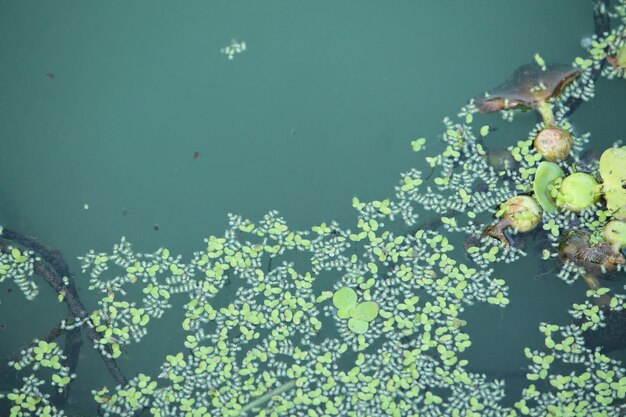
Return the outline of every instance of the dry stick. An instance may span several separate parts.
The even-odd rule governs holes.
[[[38,239],[31,237],[22,235],[4,227],[1,237],[17,242],[31,249],[41,256],[47,262],[39,261],[35,261],[33,267],[35,273],[43,278],[55,291],[58,294],[64,293],[64,301],[68,306],[70,311],[74,317],[83,322],[80,327],[85,334],[92,342],[96,343],[101,339],[101,335],[92,327],[89,318],[89,314],[80,300],[74,284],[66,264],[59,250],[52,250],[41,243]],[[106,355],[99,348],[98,351],[104,362],[109,372],[117,384],[121,385],[125,385],[128,381],[114,359]],[[65,272],[64,276],[67,278],[68,285],[65,285],[61,276],[56,273],[54,266],[58,267],[61,271]],[[7,244],[0,241],[0,247],[6,249]]]

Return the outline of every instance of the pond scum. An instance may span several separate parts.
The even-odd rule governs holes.
[[[490,128],[481,124],[474,99],[454,117],[444,119],[443,153],[428,156],[426,139],[412,141],[413,151],[425,156],[432,173],[412,169],[402,174],[393,198],[368,202],[353,198],[357,224],[351,231],[331,222],[296,232],[273,210],[256,222],[231,213],[229,227],[222,236],[213,236],[187,261],[163,247],[152,253],[138,253],[124,238],[108,253],[90,251],[81,258],[82,272],[89,275],[91,290],[102,295],[98,308],[88,314],[74,295],[73,284],[66,275],[56,288],[60,302],[67,302],[74,316],[62,324],[60,333],[81,330],[100,353],[118,386],[92,391],[100,416],[206,417],[211,416],[619,416],[626,410],[626,368],[592,343],[592,332],[606,328],[609,316],[623,327],[626,297],[602,287],[598,278],[610,273],[623,277],[625,149],[616,141],[604,171],[595,158],[585,158],[584,147],[591,135],[571,133],[568,153],[537,173],[545,159],[532,143],[541,130],[554,127],[570,133],[569,117],[575,103],[593,98],[596,74],[621,83],[626,76],[626,4],[623,0],[609,11],[603,2],[596,3],[596,20],[610,17],[615,29],[595,36],[588,56],[574,61],[578,76],[547,103],[552,116],[537,124],[526,139],[510,147],[498,163],[488,149]],[[494,275],[494,265],[517,262],[529,255],[515,243],[526,238],[521,232],[537,227],[534,233],[542,233],[550,242],[540,255],[547,262],[559,263],[558,277],[568,282],[583,278],[591,285],[584,303],[571,305],[569,324],[541,323],[544,346],[527,346],[523,351],[528,360],[526,387],[511,407],[503,405],[505,381],[472,371],[463,355],[473,341],[465,331],[464,310],[470,305],[486,303],[505,308],[509,302],[507,281]],[[22,382],[0,398],[11,416],[64,416],[62,394],[75,377],[68,351],[51,340],[36,340],[8,362]],[[183,308],[184,343],[165,357],[160,368],[126,379],[116,362],[130,343],[141,344],[149,331],[159,331],[159,318],[176,308]],[[0,268],[0,281],[12,280],[30,301],[38,294],[33,275],[65,274],[23,239],[11,242],[13,234],[4,229]],[[567,181],[590,182],[590,201],[575,206],[580,197],[568,194]],[[516,104],[503,97],[500,109],[506,120],[513,120]],[[548,67],[538,54],[532,64],[545,71]],[[589,178],[569,177],[575,173],[590,173],[595,185]],[[538,81],[531,92],[547,88]],[[574,250],[564,250],[564,245],[577,243]],[[506,218],[508,228],[495,229]],[[421,219],[422,211],[433,216]]]

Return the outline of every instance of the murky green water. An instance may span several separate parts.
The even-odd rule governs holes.
[[[335,219],[345,228],[354,228],[353,195],[365,201],[390,197],[401,171],[426,166],[422,156],[411,153],[410,140],[423,136],[435,143],[444,116],[453,115],[470,98],[505,79],[516,66],[530,61],[537,51],[549,62],[569,62],[582,53],[580,39],[592,33],[591,7],[588,1],[557,0],[514,2],[488,1],[382,2],[192,1],[182,2],[0,1],[0,224],[36,236],[61,251],[72,268],[86,305],[96,307],[76,258],[90,249],[107,250],[124,235],[145,253],[165,245],[177,253],[188,254],[205,246],[202,238],[223,232],[230,212],[255,219],[276,208],[294,229],[303,229]],[[511,305],[504,309],[482,306],[468,311],[473,345],[466,355],[476,369],[505,372],[524,367],[523,346],[539,339],[538,322],[569,320],[564,306],[584,297],[584,283],[569,286],[553,278],[540,262],[526,259],[522,268],[502,268],[497,273],[510,284]],[[53,326],[67,313],[46,288],[35,302],[27,302],[6,282],[0,285],[0,321],[9,324],[0,334],[0,357]],[[596,100],[583,105],[572,120],[577,131],[592,131],[592,142],[600,149],[624,136],[623,125],[609,122],[622,117],[626,102],[626,83],[600,81]],[[131,347],[121,363],[130,375],[139,370],[156,375],[163,356],[180,345],[180,317],[172,313],[151,330],[145,347]],[[84,344],[71,406],[86,413],[94,413],[90,391],[113,383],[88,343]],[[529,112],[510,125],[494,115],[490,122],[500,128],[493,137],[507,145],[524,138],[537,119]],[[246,41],[246,50],[230,59],[219,51],[233,40]]]

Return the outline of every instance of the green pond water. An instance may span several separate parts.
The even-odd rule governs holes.
[[[40,238],[48,245],[63,251],[86,307],[96,308],[97,297],[87,291],[88,278],[82,275],[77,257],[92,249],[105,252],[124,235],[139,251],[150,252],[164,246],[187,257],[204,247],[203,237],[221,234],[228,224],[228,212],[257,220],[270,210],[278,210],[295,230],[337,220],[342,227],[355,229],[354,195],[365,201],[391,197],[401,172],[411,168],[426,169],[424,155],[411,152],[410,140],[427,137],[430,155],[439,151],[437,139],[445,116],[452,116],[471,98],[504,80],[516,66],[529,62],[537,51],[546,61],[568,63],[584,52],[579,41],[593,33],[591,2],[578,0],[390,2],[358,1],[331,2],[247,1],[73,1],[57,2],[1,0],[0,5],[0,224]],[[537,329],[540,321],[568,322],[567,306],[584,299],[585,283],[569,285],[555,278],[538,257],[530,256],[514,266],[498,266],[497,275],[507,281],[511,302],[505,310],[486,305],[468,309],[466,317],[473,344],[465,356],[475,369],[502,373],[518,371],[527,364],[522,347],[543,340]],[[8,325],[0,334],[0,358],[46,331],[67,314],[50,289],[43,286],[37,301],[27,302],[11,282],[0,283],[0,322]],[[624,137],[623,114],[626,107],[626,83],[600,80],[594,101],[582,105],[571,120],[577,132],[592,132],[592,146],[599,150]],[[181,348],[180,309],[175,309],[151,329],[144,343],[130,347],[119,363],[131,377],[140,370],[155,376],[164,356]],[[115,385],[88,341],[83,346],[69,407],[91,416],[96,411],[90,390]],[[490,139],[506,146],[525,138],[537,119],[530,111],[507,123],[498,114],[484,119],[498,129]],[[246,43],[246,50],[230,58],[220,51],[234,40]],[[508,380],[511,398],[517,398],[524,380]]]

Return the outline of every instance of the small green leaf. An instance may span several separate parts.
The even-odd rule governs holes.
[[[352,318],[357,319],[364,321],[369,322],[373,320],[377,317],[379,309],[378,304],[373,301],[367,301],[358,304],[351,312],[350,315]]]
[[[351,318],[348,322],[348,327],[353,333],[361,335],[362,334],[366,333],[369,327],[369,325],[367,321],[361,320],[355,318]]]
[[[355,291],[351,288],[347,287],[342,287],[334,293],[333,298],[333,304],[340,310],[344,310],[351,309],[356,306],[357,302],[357,295]]]
[[[422,148],[423,150],[423,146],[426,142],[426,139],[424,138],[419,138],[411,142],[412,148],[414,152],[419,152]]]

